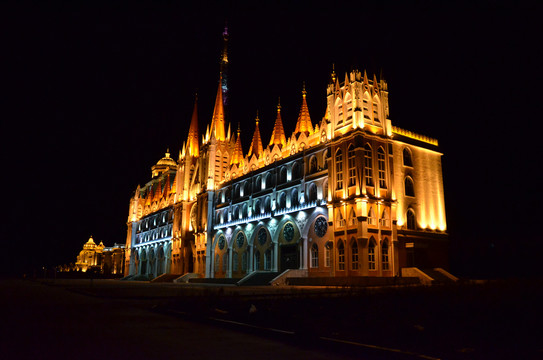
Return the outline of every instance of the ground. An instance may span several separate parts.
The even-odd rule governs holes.
[[[210,359],[222,356],[252,359],[274,358],[295,359],[400,359],[423,358],[458,359],[543,358],[543,346],[539,342],[538,326],[543,318],[539,304],[543,294],[542,280],[514,280],[427,287],[362,288],[323,288],[204,286],[127,282],[115,280],[11,280],[2,280],[2,308],[4,312],[0,344],[5,358],[110,358],[117,357],[138,359],[145,357],[167,358],[180,353],[187,358]]]

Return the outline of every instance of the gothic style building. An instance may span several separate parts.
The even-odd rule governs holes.
[[[302,93],[300,110],[294,132],[288,136],[284,131],[279,103],[273,132],[269,141],[263,143],[258,118],[248,153],[242,152],[240,128],[234,134],[225,118],[226,77],[221,74],[211,123],[200,138],[197,107],[195,103],[187,139],[182,147],[177,162],[167,153],[152,169],[152,179],[142,187],[138,186],[130,202],[126,246],[125,274],[142,274],[153,278],[165,273],[178,274],[195,273],[208,278],[242,278],[257,271],[281,273],[296,268],[298,275],[312,277],[372,276],[385,277],[398,276],[405,267],[447,267],[447,241],[441,161],[437,140],[395,127],[389,117],[388,91],[386,81],[355,70],[341,80],[332,72],[326,95],[327,108],[323,117],[315,123],[311,120],[304,89]],[[225,69],[228,59],[224,47],[221,69]]]

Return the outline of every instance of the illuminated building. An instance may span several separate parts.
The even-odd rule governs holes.
[[[92,237],[83,245],[83,250],[78,254],[75,266],[76,271],[86,272],[92,270],[107,275],[123,274],[124,260],[124,246],[115,244],[113,247],[107,247],[101,242],[97,245]]]
[[[294,133],[286,137],[279,103],[273,132],[269,142],[262,142],[258,113],[248,154],[243,154],[240,128],[233,134],[225,120],[224,101],[225,82],[221,74],[211,123],[200,138],[197,107],[195,103],[187,140],[183,145],[177,163],[168,154],[152,168],[153,179],[144,186],[138,187],[130,203],[127,240],[126,273],[148,275],[151,279],[165,273],[178,274],[195,273],[203,277],[243,278],[257,271],[279,273],[294,268],[296,276],[336,277],[341,276],[398,276],[402,268],[413,267],[427,268],[447,267],[447,241],[441,161],[437,140],[392,126],[389,114],[387,82],[354,70],[340,81],[333,70],[326,92],[327,107],[324,116],[314,124],[310,116],[305,87],[302,91],[300,110]]]

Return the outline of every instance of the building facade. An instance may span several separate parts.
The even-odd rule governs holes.
[[[75,264],[73,268],[64,267],[63,271],[71,271],[71,270],[83,272],[92,271],[106,275],[122,275],[124,270],[124,245],[120,245],[116,244],[112,247],[107,247],[101,242],[97,245],[92,237],[83,245],[83,248],[77,257]]]
[[[437,140],[392,126],[389,115],[387,82],[356,70],[346,75],[342,82],[332,71],[325,99],[327,106],[324,116],[314,124],[311,119],[304,88],[295,131],[287,137],[284,130],[279,103],[274,129],[269,142],[263,143],[257,115],[250,150],[244,155],[241,144],[241,129],[233,132],[225,120],[224,94],[229,90],[221,74],[211,124],[200,135],[196,101],[187,138],[176,161],[167,153],[152,169],[152,179],[142,187],[138,186],[130,202],[126,246],[125,274],[147,275],[151,278],[167,273],[176,274],[197,273],[202,277],[242,278],[256,271],[282,272],[288,269],[299,269],[305,276],[328,277],[351,276],[398,276],[403,267],[447,267],[447,238],[440,151]]]

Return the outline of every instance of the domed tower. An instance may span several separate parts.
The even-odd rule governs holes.
[[[177,168],[177,164],[175,160],[170,157],[169,149],[168,149],[163,158],[162,158],[151,168],[152,172],[152,177],[153,179],[168,171],[169,170],[176,170]]]

